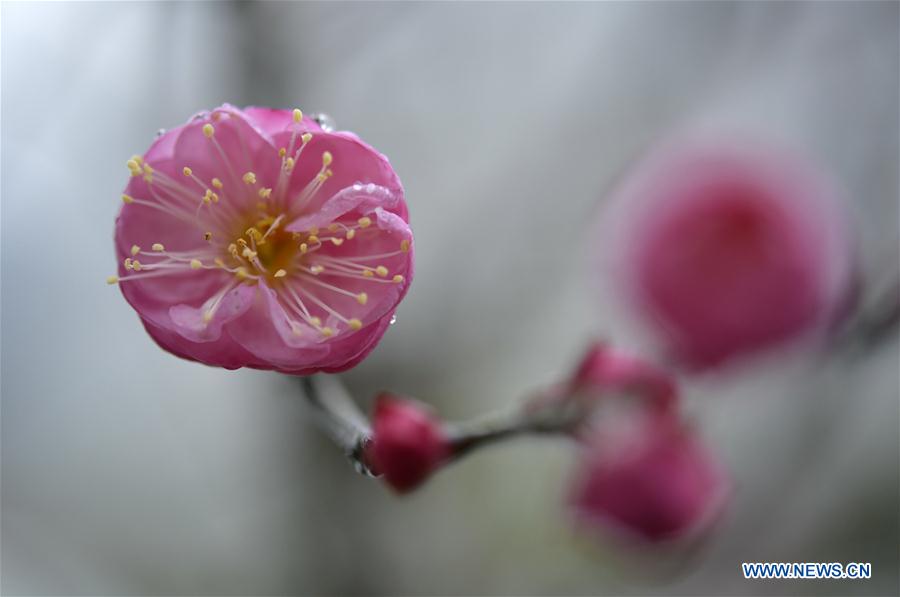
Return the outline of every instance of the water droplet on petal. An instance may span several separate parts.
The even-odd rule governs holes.
[[[312,119],[326,132],[333,132],[337,127],[336,123],[333,118],[328,115],[324,113],[316,113],[312,115]]]
[[[397,316],[395,314],[393,315],[392,315],[389,325],[393,325],[395,324],[397,320]]]

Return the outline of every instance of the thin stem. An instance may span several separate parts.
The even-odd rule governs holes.
[[[376,476],[366,462],[364,455],[366,444],[370,441],[371,431],[367,420],[337,377],[331,376],[308,376],[301,380],[308,402],[314,411],[316,421],[348,458],[360,474],[372,477]]]

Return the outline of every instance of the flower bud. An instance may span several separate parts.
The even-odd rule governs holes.
[[[570,383],[570,391],[614,391],[634,394],[649,402],[652,406],[664,409],[674,406],[677,399],[676,383],[666,371],[638,357],[623,351],[616,350],[601,342],[594,342],[588,348],[576,369]]]
[[[634,168],[614,195],[613,243],[606,252],[616,256],[619,279],[627,301],[681,363],[694,368],[714,366],[734,356],[768,348],[824,330],[845,312],[852,289],[852,252],[844,216],[836,201],[836,192],[827,177],[799,157],[769,148],[726,141],[673,144],[651,154]]]
[[[384,481],[397,492],[404,493],[416,488],[441,465],[450,452],[449,442],[440,423],[426,406],[416,401],[399,398],[385,392],[376,399],[373,417],[373,437],[367,448],[367,457],[374,472],[383,476]]]
[[[591,532],[610,532],[621,537],[648,543],[685,539],[706,530],[722,510],[729,492],[726,477],[713,457],[693,434],[673,416],[654,412],[630,421],[621,421],[589,438],[581,445],[580,464],[570,489],[569,502],[578,528]]]

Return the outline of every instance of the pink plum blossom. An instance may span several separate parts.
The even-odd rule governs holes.
[[[413,272],[412,238],[402,186],[387,159],[350,132],[327,132],[299,111],[258,108],[239,109],[225,104],[160,135],[143,155],[127,160],[132,176],[122,197],[124,204],[116,221],[115,244],[119,264],[117,276],[112,276],[156,343],[177,356],[231,369],[249,367],[298,374],[342,371],[357,364],[374,348],[386,330],[399,303],[408,290]]]
[[[580,448],[580,461],[570,488],[569,502],[577,527],[590,534],[608,535],[620,539],[654,543],[689,539],[708,529],[722,511],[730,492],[729,480],[716,460],[686,426],[670,413],[647,411],[628,419],[620,419],[594,430],[593,434],[585,437]]]
[[[384,481],[397,492],[404,493],[414,489],[427,479],[445,460],[451,453],[450,443],[440,423],[425,405],[415,401],[401,398],[386,393],[380,395],[376,400],[373,417],[373,436],[367,447],[367,459],[374,472],[383,476]]]
[[[765,348],[823,329],[845,311],[851,287],[853,254],[835,189],[827,177],[798,156],[775,149],[729,141],[702,140],[670,144],[650,154],[629,172],[612,198],[617,213],[608,223],[615,228],[611,252],[616,258],[620,284],[630,304],[667,344],[672,354],[689,367],[713,366],[735,355]]]

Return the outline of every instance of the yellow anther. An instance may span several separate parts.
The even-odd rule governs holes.
[[[349,327],[353,330],[357,330],[361,329],[362,325],[362,323],[359,319],[353,318],[348,321],[348,323]]]
[[[106,283],[110,285],[116,284],[119,280],[118,276],[114,275],[111,275],[106,278]]]
[[[239,246],[244,247],[248,246],[248,245],[247,241],[243,238],[238,238],[236,241]]]
[[[274,277],[276,278],[280,278],[286,276],[287,272],[283,269],[279,269],[279,270],[275,272]]]
[[[237,245],[234,243],[229,244],[229,245],[227,249],[230,254],[235,257],[237,257]]]
[[[405,239],[401,241],[400,246],[401,251],[406,252],[408,252],[410,247],[410,241],[407,239]]]
[[[211,321],[214,315],[214,311],[208,310],[203,313],[202,317],[203,323],[207,324]]]
[[[182,171],[185,177],[186,176],[191,176],[193,173],[191,168],[186,166],[185,166]]]
[[[126,164],[131,173],[132,176],[136,176],[142,173],[142,169],[140,164],[136,160],[132,158],[127,161]]]
[[[337,231],[339,229],[339,225],[337,223],[333,223],[328,226],[328,231],[333,232]]]
[[[226,266],[224,262],[221,258],[215,258],[214,261],[215,265],[221,268],[226,268]]]
[[[290,171],[294,168],[294,164],[295,164],[294,160],[292,157],[288,157],[285,161],[285,170],[289,172]]]
[[[353,229],[349,229],[346,234],[346,239],[351,240],[355,237],[355,230]]]
[[[130,158],[133,160],[139,165],[143,165],[143,160],[142,156],[138,155],[134,155]]]
[[[364,217],[359,218],[358,223],[361,228],[366,228],[370,226],[372,222],[370,218],[366,216],[362,216]]]
[[[344,243],[344,239],[336,237],[331,237],[330,239],[334,246],[339,246]]]
[[[132,267],[134,271],[140,271],[142,268],[142,264],[136,259],[135,258],[132,262]]]
[[[357,293],[356,298],[357,302],[361,305],[366,305],[368,298],[367,294],[364,292],[362,292],[358,294]]]
[[[210,204],[212,201],[212,196],[211,191],[207,190],[203,197],[202,196],[202,201],[207,204]]]
[[[371,269],[367,269],[362,272],[363,276],[369,278],[374,277],[374,273]]]
[[[283,147],[279,149],[278,153],[279,157],[284,158],[287,152],[286,148]]]
[[[310,133],[303,133],[305,134],[301,135],[301,140],[303,144],[305,144],[309,142],[312,138],[312,134]]]
[[[312,274],[317,275],[323,271],[324,271],[324,267],[320,265],[312,265],[309,269]]]
[[[270,188],[264,188],[266,187],[262,188],[258,191],[259,198],[260,197],[264,199],[268,199],[272,193],[272,189]]]
[[[203,135],[207,138],[213,138],[215,131],[214,125],[207,123],[202,126]]]
[[[302,111],[299,109],[295,108],[292,113],[294,123],[299,123],[302,121],[303,115]]]
[[[130,250],[132,256],[136,256],[139,252],[140,254],[141,248],[137,245],[133,245]]]
[[[253,259],[257,256],[257,252],[252,250],[248,247],[247,247],[243,249],[242,255],[243,257],[249,260]]]
[[[305,243],[301,243],[299,248],[300,248],[301,255],[302,254],[306,254],[308,250],[308,245]]]
[[[252,171],[248,171],[243,175],[242,179],[244,183],[249,184],[255,184],[256,182],[256,175]]]
[[[321,329],[321,332],[324,337],[330,337],[334,334],[334,330],[329,327],[325,327]]]
[[[318,237],[315,235],[311,234],[308,238],[307,240],[311,243],[318,243],[320,242]]]
[[[328,166],[332,163],[333,159],[333,158],[332,154],[328,151],[324,151],[322,155],[322,160],[323,166],[327,167]]]
[[[375,268],[375,271],[378,276],[383,278],[387,276],[389,272],[388,268],[382,265],[380,265]]]
[[[190,262],[190,268],[193,270],[197,270],[202,268],[202,262],[198,259],[192,259]]]
[[[246,232],[247,235],[251,237],[254,241],[258,243],[262,240],[263,236],[261,232],[255,227],[250,227]]]
[[[163,244],[159,243],[155,243],[151,246],[152,251],[159,252],[163,252],[165,249]]]
[[[324,182],[328,177],[326,173],[318,173],[316,177],[317,182]]]
[[[321,319],[318,317],[314,316],[309,319],[311,325],[312,325],[318,328],[319,327],[321,326]]]
[[[145,163],[143,166],[144,178],[143,176],[144,181],[148,183],[152,183],[152,175],[154,171],[150,165]]]
[[[130,271],[133,270],[132,258],[125,258],[123,264],[126,270]]]
[[[242,266],[237,268],[235,274],[238,278],[242,280],[250,278],[249,277],[249,275],[246,269]]]
[[[223,184],[220,179],[216,177],[212,179],[212,186],[218,189],[222,189],[223,188]]]
[[[132,203],[135,200],[127,194],[123,194],[121,197],[123,203],[128,204]]]
[[[392,277],[393,282],[399,284],[403,282],[404,280],[404,276],[398,274]]]

